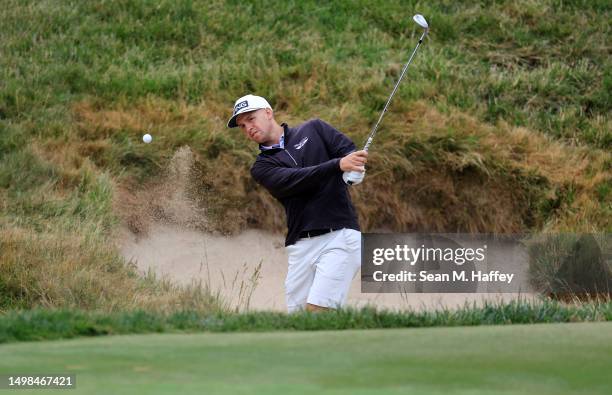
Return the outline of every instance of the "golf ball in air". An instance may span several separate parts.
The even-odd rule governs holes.
[[[149,134],[145,134],[142,139],[143,139],[143,142],[148,144],[149,143],[152,141],[152,136]]]

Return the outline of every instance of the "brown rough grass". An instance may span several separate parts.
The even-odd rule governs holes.
[[[610,155],[602,151],[567,145],[525,128],[515,128],[502,122],[492,126],[457,111],[442,113],[424,102],[417,102],[406,108],[396,108],[388,114],[371,153],[366,182],[352,191],[365,230],[384,229],[392,231],[481,232],[510,233],[541,229],[552,231],[570,228],[586,231],[604,228],[609,224],[593,189],[603,182],[610,182],[610,175],[604,170]],[[279,204],[251,180],[248,170],[257,152],[241,135],[224,129],[225,120],[217,115],[226,113],[225,106],[208,102],[192,105],[161,101],[157,99],[111,109],[98,108],[87,101],[73,106],[80,136],[94,139],[93,143],[86,140],[78,148],[82,156],[109,148],[103,139],[120,130],[131,130],[137,138],[152,125],[156,125],[158,149],[164,152],[164,166],[168,166],[179,147],[173,147],[171,132],[186,128],[202,128],[203,140],[191,146],[194,157],[186,182],[189,198],[194,205],[207,210],[208,215],[216,215],[216,225],[207,228],[230,233],[249,227],[280,231],[284,230],[284,214]],[[120,185],[119,195],[133,194],[135,198],[121,198],[131,215],[127,222],[137,223],[132,208],[155,199],[164,180],[142,185],[128,179]],[[345,131],[360,145],[368,126],[365,119],[348,107],[329,114],[329,122],[345,124]],[[219,137],[229,141],[231,149],[218,151],[213,159],[207,158]],[[556,206],[543,215],[537,205],[547,201]],[[276,119],[296,124],[295,118],[279,112]]]

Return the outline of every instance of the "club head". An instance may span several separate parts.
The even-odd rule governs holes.
[[[428,23],[423,15],[419,14],[417,14],[413,16],[413,20],[424,29],[428,29]]]

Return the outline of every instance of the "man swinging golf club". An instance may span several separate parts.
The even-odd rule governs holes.
[[[250,171],[255,180],[267,189],[285,207],[288,229],[285,245],[288,256],[288,271],[285,283],[288,312],[304,309],[314,311],[340,307],[345,304],[351,282],[360,267],[361,235],[355,208],[351,201],[347,185],[343,180],[343,172],[353,174],[353,185],[359,184],[363,180],[367,158],[367,151],[356,151],[352,140],[322,120],[314,119],[295,127],[277,123],[272,109],[267,100],[260,96],[246,95],[235,102],[233,114],[228,123],[229,128],[239,127],[248,139],[259,144],[260,151]]]
[[[361,235],[356,214],[346,186],[360,184],[364,177],[368,150],[393,97],[419,47],[429,31],[429,25],[423,15],[415,14],[412,19],[424,30],[408,61],[405,65],[376,123],[370,132],[363,150],[355,152],[355,146],[350,139],[323,121],[315,119],[293,128],[285,124],[279,125],[274,118],[272,108],[264,98],[252,95],[244,96],[235,102],[233,114],[228,123],[228,128],[239,127],[249,139],[258,143],[261,151],[251,169],[251,175],[284,205],[286,211],[288,230],[285,244],[289,259],[288,273],[285,284],[287,305],[290,312],[303,308],[312,311],[340,307],[345,303],[351,282],[360,265]]]

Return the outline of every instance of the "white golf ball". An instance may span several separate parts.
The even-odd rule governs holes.
[[[145,134],[142,139],[143,139],[143,142],[148,144],[149,143],[152,141],[152,136],[149,134]]]

